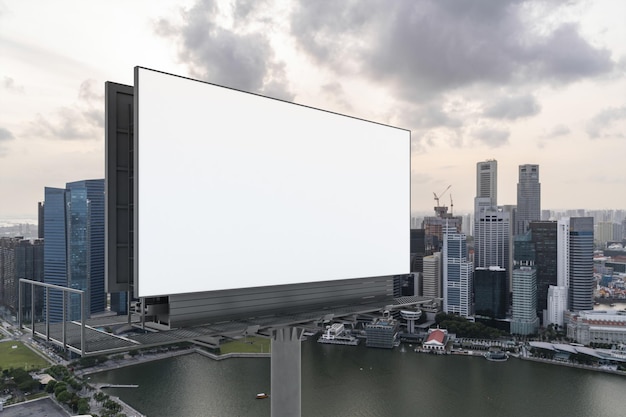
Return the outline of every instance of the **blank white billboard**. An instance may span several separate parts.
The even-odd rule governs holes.
[[[134,239],[137,294],[142,297],[252,287],[402,274],[410,272],[410,131],[138,67],[135,71],[135,229]]]

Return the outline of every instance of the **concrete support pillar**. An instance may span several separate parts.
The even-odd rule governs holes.
[[[277,329],[272,331],[271,347],[271,417],[301,417],[301,338],[303,331],[302,329],[288,327]]]

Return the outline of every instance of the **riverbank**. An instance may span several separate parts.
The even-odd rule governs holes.
[[[233,358],[271,358],[271,353],[238,353],[216,354],[207,351],[197,347],[190,347],[185,349],[164,352],[148,353],[139,354],[134,356],[128,356],[121,359],[111,359],[101,364],[91,367],[77,370],[73,373],[79,377],[83,378],[88,375],[100,372],[123,368],[149,362],[156,361],[189,354],[196,353],[217,361]]]
[[[550,359],[540,358],[529,356],[524,356],[520,355],[518,359],[526,360],[543,363],[551,365],[556,365],[565,366],[569,367],[594,371],[608,373],[622,376],[626,376],[626,371],[621,371],[608,368],[599,367],[574,363],[570,362],[561,361]]]

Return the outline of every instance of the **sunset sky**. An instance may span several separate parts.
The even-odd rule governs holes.
[[[473,207],[476,161],[498,159],[498,204],[515,204],[518,164],[539,163],[543,209],[626,209],[626,2],[618,0],[588,1],[443,0],[273,1],[250,0],[216,1],[68,1],[36,1],[0,0],[0,220],[36,217],[37,202],[43,200],[44,186],[62,187],[68,181],[104,177],[104,82],[109,81],[133,85],[133,67],[138,65],[412,130],[412,211],[432,211],[434,196],[450,185],[456,213],[467,212]]]

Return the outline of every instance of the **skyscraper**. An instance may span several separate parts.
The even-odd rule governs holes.
[[[16,285],[19,285],[19,279],[27,279],[40,282],[43,281],[43,260],[44,244],[43,239],[36,239],[32,241],[28,240],[21,240],[16,248]],[[29,286],[23,286],[22,305],[24,309],[22,313],[24,318],[30,319],[32,311],[32,304],[31,291],[34,289]],[[35,317],[42,317],[43,299],[39,299],[35,296],[35,304],[34,309]],[[16,292],[16,300],[18,295]]]
[[[557,227],[557,286],[569,288],[570,284],[570,242],[569,238],[570,230],[570,218],[563,218],[558,220]]]
[[[477,216],[475,220],[474,241],[475,254],[474,261],[475,266],[485,268],[496,266],[509,270],[510,250],[510,220],[509,213],[497,208],[493,207],[488,209],[483,209]]]
[[[444,233],[443,240],[443,286],[444,312],[449,313],[455,313],[468,318],[472,313],[472,291],[473,263],[468,260],[466,238],[464,234],[456,232],[454,229],[449,229]]]
[[[497,266],[509,270],[510,246],[510,213],[497,206],[497,160],[488,160],[477,164],[476,189],[474,223],[474,243],[475,252],[474,263],[475,267],[484,267]]]
[[[593,266],[594,234],[593,217],[574,217],[570,219],[569,238],[570,259],[569,280],[569,310],[574,311],[590,310],[593,309],[593,291],[594,287]]]
[[[559,326],[564,326],[564,312],[567,308],[568,288],[563,286],[556,286],[550,285],[548,290],[547,301],[547,307],[546,316],[544,322],[544,326],[551,324],[555,324]]]
[[[557,221],[539,221],[530,223],[531,238],[534,245],[535,255],[535,266],[537,273],[537,313],[541,318],[544,312],[548,307],[548,303],[547,299],[549,286],[557,286]]]
[[[441,252],[435,252],[434,254],[423,258],[423,296],[425,297],[442,298],[441,271]]]
[[[512,311],[511,334],[529,335],[536,333],[539,326],[539,319],[537,316],[537,298],[536,271],[533,267],[527,266],[521,266],[513,270],[512,301]]]
[[[0,304],[9,308],[15,311],[16,301],[16,280],[16,248],[22,237],[0,237]]]
[[[474,274],[475,314],[493,318],[505,318],[508,307],[508,279],[505,269],[496,266],[492,266],[487,268],[476,267]]]
[[[477,179],[476,184],[476,198],[490,198],[493,206],[497,205],[497,160],[489,160],[477,163],[476,172]]]
[[[537,221],[541,219],[541,200],[540,196],[541,186],[539,182],[539,166],[531,164],[519,165],[519,181],[517,185],[517,207],[515,227],[514,235],[524,234],[529,228],[530,221]]]
[[[65,189],[46,187],[44,209],[44,282],[86,291],[86,314],[104,311],[106,299],[104,289],[104,180],[86,180],[67,183]],[[62,321],[62,297],[59,291],[50,291],[50,316],[52,321]],[[71,295],[69,307],[69,319],[74,320],[80,318],[80,297]]]
[[[423,259],[426,254],[426,244],[425,233],[424,229],[410,229],[410,257],[411,261],[410,270],[412,272],[423,273]]]
[[[444,229],[447,227],[453,227],[457,232],[461,232],[462,226],[462,216],[452,216],[446,213],[446,217],[430,216],[425,217],[422,224],[425,231],[426,247],[427,250],[436,251],[440,251],[442,247]]]

